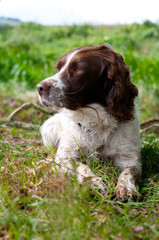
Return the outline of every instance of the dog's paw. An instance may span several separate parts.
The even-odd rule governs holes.
[[[135,185],[131,183],[126,183],[128,184],[122,183],[118,183],[118,184],[115,191],[117,199],[122,201],[125,200],[129,201],[131,200],[135,200],[137,197],[138,193]]]
[[[104,196],[106,194],[107,188],[105,184],[100,177],[94,177],[93,179],[92,177],[91,183],[91,187],[96,188],[100,194]]]

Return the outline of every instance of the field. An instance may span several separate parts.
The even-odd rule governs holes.
[[[0,187],[1,191],[0,200],[0,239],[32,239],[36,240],[47,239],[86,239],[90,240],[101,239],[119,240],[148,239],[154,240],[159,239],[159,140],[158,131],[152,130],[141,135],[143,172],[141,180],[137,186],[139,193],[137,201],[121,202],[116,200],[114,192],[119,174],[118,169],[108,166],[103,163],[92,163],[91,168],[97,175],[102,176],[108,187],[106,196],[101,197],[95,189],[91,189],[87,185],[79,187],[75,178],[70,180],[65,176],[59,176],[51,171],[51,161],[43,161],[54,158],[55,149],[47,149],[42,145],[39,130],[30,130],[6,126],[2,120],[8,116],[14,109],[27,102],[38,103],[35,86],[43,79],[56,73],[54,67],[58,57],[73,48],[85,45],[98,45],[102,43],[108,43],[118,52],[122,54],[127,65],[131,67],[131,79],[138,86],[139,94],[137,101],[140,120],[144,121],[152,117],[159,118],[159,25],[146,21],[143,25],[135,24],[128,26],[82,26],[46,27],[32,23],[20,24],[14,27],[8,27],[0,28],[0,132]],[[32,108],[17,114],[14,120],[41,125],[41,123],[50,116]]]

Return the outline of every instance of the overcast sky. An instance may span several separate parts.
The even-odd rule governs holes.
[[[136,22],[140,23],[148,19],[155,22],[159,22],[159,0],[0,0],[0,16],[18,18],[23,21],[32,21],[47,25],[54,25],[77,24],[89,23],[92,24],[127,24],[131,23]]]

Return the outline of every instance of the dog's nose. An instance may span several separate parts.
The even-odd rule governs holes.
[[[39,83],[36,87],[40,95],[44,93],[44,92],[48,92],[48,91],[50,88],[51,87],[49,83],[47,82],[43,82]]]

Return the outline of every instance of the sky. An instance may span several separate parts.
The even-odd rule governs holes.
[[[31,21],[46,25],[60,25],[83,24],[129,24],[134,22],[141,23],[146,20],[149,20],[155,22],[159,22],[159,0],[0,0],[0,17],[8,17],[17,18],[25,22]]]

